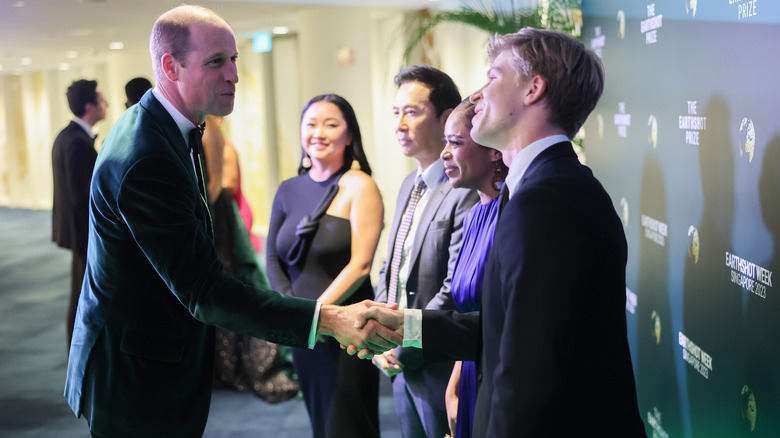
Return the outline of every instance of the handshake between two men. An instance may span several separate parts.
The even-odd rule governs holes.
[[[398,304],[377,303],[369,300],[347,306],[322,305],[317,333],[334,337],[351,356],[357,354],[360,359],[370,359],[375,355],[379,355],[388,350],[402,345],[404,337],[404,312],[398,309]]]

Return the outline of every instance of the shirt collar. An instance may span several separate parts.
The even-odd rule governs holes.
[[[154,96],[162,105],[168,113],[172,116],[184,139],[186,145],[189,147],[189,132],[196,127],[192,122],[179,112],[167,98],[155,87],[152,91]]]
[[[425,182],[427,188],[434,187],[438,182],[440,178],[444,171],[444,164],[441,159],[437,159],[436,161],[429,166],[426,170],[421,172],[418,166],[417,176],[418,175],[422,174],[423,181]]]
[[[85,132],[90,136],[90,137],[94,139],[96,135],[92,130],[92,126],[87,123],[87,122],[80,118],[77,117],[72,120],[86,131]]]
[[[509,169],[506,180],[510,198],[517,191],[526,171],[534,159],[542,152],[553,145],[561,142],[570,141],[565,135],[553,135],[536,141],[523,148],[514,158]]]

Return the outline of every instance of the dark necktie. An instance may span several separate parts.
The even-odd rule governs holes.
[[[202,126],[197,126],[190,131],[189,143],[193,158],[195,170],[198,182],[198,186],[202,197],[206,200],[206,187],[203,172],[203,168],[202,164],[204,157],[204,152],[202,140],[203,132]]]
[[[416,207],[426,186],[421,174],[417,179],[397,232],[393,250],[389,273],[390,277],[388,289],[388,300],[387,302],[391,304],[397,302],[398,292],[398,277],[402,259],[404,244],[410,228]]]

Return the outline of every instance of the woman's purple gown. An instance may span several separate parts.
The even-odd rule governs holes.
[[[480,310],[483,279],[486,261],[493,243],[495,228],[499,212],[500,196],[485,204],[478,203],[469,212],[464,221],[462,244],[457,257],[451,284],[451,292],[459,311],[466,313]],[[458,391],[459,399],[455,438],[470,438],[471,434],[477,391],[477,384],[475,363],[471,361],[463,361]]]

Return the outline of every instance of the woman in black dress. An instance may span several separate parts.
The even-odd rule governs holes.
[[[332,93],[313,98],[304,107],[301,120],[302,157],[298,176],[285,181],[280,185],[273,203],[266,250],[268,276],[272,289],[294,296],[316,299],[323,304],[347,304],[374,298],[369,273],[383,223],[383,204],[362,147],[360,131],[353,109],[345,99]],[[309,414],[314,437],[379,437],[378,404],[379,372],[371,363],[346,354],[334,339],[322,339],[311,350],[293,349],[294,366]]]

